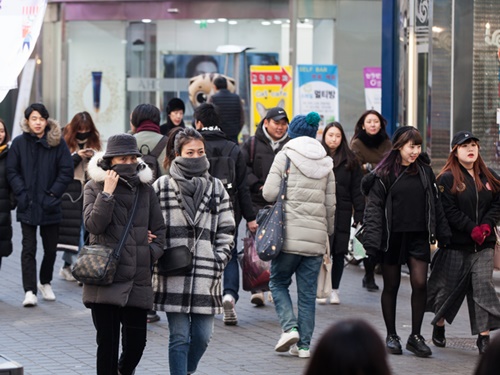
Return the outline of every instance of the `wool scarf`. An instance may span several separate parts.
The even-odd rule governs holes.
[[[185,208],[190,218],[194,221],[196,216],[196,213],[201,203],[205,191],[206,191],[210,184],[208,171],[209,163],[206,155],[198,158],[194,158],[176,157],[173,161],[170,167],[169,173],[173,179],[177,182],[180,190],[182,200]]]
[[[372,135],[367,134],[365,130],[363,128],[358,135],[358,138],[369,148],[377,148],[387,139],[388,139],[387,135],[381,130],[376,134],[372,136]]]

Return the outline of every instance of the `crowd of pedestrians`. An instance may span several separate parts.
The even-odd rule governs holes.
[[[97,128],[88,112],[77,113],[63,129],[50,116],[44,105],[36,102],[26,109],[21,134],[10,142],[5,124],[0,119],[0,262],[13,252],[11,210],[15,208],[22,231],[21,267],[24,292],[23,307],[35,307],[38,291],[47,302],[57,299],[51,285],[58,250],[65,252],[59,274],[64,280],[75,281],[70,269],[83,244],[103,244],[122,249],[114,280],[109,286],[83,284],[83,302],[91,311],[97,341],[96,374],[133,374],[146,347],[147,324],[160,320],[160,312],[165,312],[169,330],[168,356],[171,375],[194,374],[211,340],[215,315],[222,314],[224,325],[238,325],[237,304],[240,294],[237,238],[239,224],[244,217],[249,234],[257,232],[257,212],[277,200],[284,175],[289,183],[284,195],[285,231],[281,253],[270,262],[270,281],[266,286],[250,292],[250,301],[259,307],[272,300],[281,329],[275,351],[310,359],[306,375],[323,374],[326,368],[340,374],[390,374],[386,354],[403,354],[401,340],[396,330],[396,312],[402,265],[407,265],[410,273],[412,326],[405,348],[421,358],[433,355],[420,331],[425,311],[434,312],[432,342],[437,347],[446,347],[445,321],[451,324],[467,296],[471,329],[482,357],[476,374],[487,374],[492,350],[498,352],[498,340],[489,342],[489,332],[500,327],[500,304],[492,283],[495,226],[500,219],[500,177],[481,160],[479,139],[469,132],[459,132],[452,138],[450,155],[444,168],[435,176],[428,156],[421,152],[422,137],[415,127],[401,125],[389,139],[386,120],[374,110],[364,112],[355,126],[354,137],[349,141],[340,122],[327,123],[318,141],[319,115],[314,112],[289,118],[283,107],[270,108],[254,132],[241,146],[237,142],[243,119],[240,97],[228,95],[225,78],[215,80],[216,94],[194,111],[192,128],[183,123],[184,103],[177,97],[167,103],[167,124],[160,125],[161,111],[152,104],[139,104],[130,115],[131,134],[115,134],[108,139],[104,152]],[[354,319],[331,326],[311,351],[316,304],[339,304],[342,273],[353,226],[358,229],[365,250],[363,287],[373,292],[379,289],[373,273],[379,263],[384,283],[381,295],[381,311],[386,327],[385,343],[368,323]],[[318,274],[328,248],[332,262],[332,292],[327,298],[316,298]],[[190,254],[190,267],[177,274],[164,269],[165,259],[180,249]],[[36,235],[39,227],[44,253],[37,278]],[[295,274],[298,304],[295,310],[288,290]],[[439,249],[431,254],[434,243]],[[432,271],[428,280],[429,263]]]

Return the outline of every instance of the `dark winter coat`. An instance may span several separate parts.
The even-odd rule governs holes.
[[[263,121],[261,121],[258,126],[255,135],[251,137],[243,144],[242,149],[243,155],[245,159],[247,167],[247,181],[251,194],[253,206],[256,213],[260,209],[269,204],[263,197],[261,188],[263,187],[276,155],[290,139],[287,135],[280,143],[276,150],[273,149],[269,140],[264,133],[263,126]],[[252,142],[254,142],[253,155],[252,154]],[[255,142],[251,140],[255,138]]]
[[[170,117],[167,117],[167,122],[164,124],[160,125],[160,131],[162,135],[168,135],[171,130],[177,127],[170,119]],[[185,125],[183,119],[180,124],[177,126],[184,128],[185,128]]]
[[[256,216],[253,209],[252,205],[250,192],[248,187],[246,174],[247,170],[245,160],[239,147],[227,138],[226,136],[218,127],[213,128],[202,128],[200,131],[206,142],[205,152],[209,159],[215,154],[221,154],[226,145],[230,142],[235,146],[231,150],[229,155],[235,164],[235,178],[232,182],[233,188],[233,193],[229,195],[231,196],[236,222],[238,224],[243,216],[247,222],[255,220]]]
[[[157,274],[155,266],[153,278],[154,298],[154,309],[158,311],[214,315],[222,313],[222,274],[226,265],[231,258],[231,249],[233,245],[235,223],[230,203],[229,196],[220,180],[214,178],[208,184],[193,221],[183,206],[181,194],[177,182],[167,174],[154,182],[153,187],[160,201],[163,218],[167,228],[166,239],[166,251],[173,247],[184,245],[193,250],[193,269],[186,276],[172,276],[168,277]],[[215,205],[210,204],[211,199],[215,199]],[[209,208],[213,206],[215,210]]]
[[[6,166],[7,156],[9,149],[7,148],[0,152],[0,257],[4,257],[9,256],[12,252],[12,234],[11,211],[13,209],[14,203],[13,197],[7,180],[6,171]]]
[[[361,185],[361,191],[368,198],[365,209],[363,222],[364,224],[364,234],[363,245],[368,255],[377,255],[378,252],[387,252],[392,224],[392,212],[398,208],[392,206],[392,187],[395,179],[388,177],[380,178],[375,171],[365,176],[362,180]],[[430,244],[436,243],[436,238],[441,244],[446,244],[450,242],[451,232],[443,210],[433,171],[429,165],[430,161],[426,155],[421,154],[416,161],[421,181],[425,191],[426,201],[425,200],[426,225]]]
[[[452,239],[449,248],[459,250],[467,250],[473,252],[495,247],[496,237],[493,229],[500,218],[500,193],[495,194],[490,190],[484,187],[481,191],[477,191],[474,181],[471,175],[467,172],[465,168],[461,167],[461,171],[465,180],[465,190],[454,195],[450,192],[453,185],[453,176],[451,172],[446,172],[438,178],[439,188],[441,192],[442,204],[452,232]],[[491,234],[487,237],[481,246],[472,240],[471,235],[473,228],[481,224],[488,224],[491,229]],[[488,186],[485,176],[481,174],[480,178],[484,186]],[[490,169],[493,175],[498,179],[498,175]]]
[[[17,201],[17,221],[32,225],[46,225],[59,223],[62,217],[61,210],[61,198],[73,178],[73,162],[68,148],[65,142],[61,137],[61,130],[58,123],[49,118],[43,138],[39,138],[31,132],[25,119],[21,125],[23,133],[14,139],[8,154],[7,163],[7,176]]]
[[[210,97],[209,102],[213,103],[216,107],[220,118],[220,122],[219,126],[229,139],[237,144],[238,135],[242,128],[244,123],[244,114],[241,99],[237,94],[232,93],[226,89],[220,89],[215,94]]]
[[[363,221],[363,214],[365,206],[365,199],[362,194],[360,189],[360,185],[363,174],[361,168],[357,163],[350,171],[347,167],[347,159],[343,158],[338,164],[334,166],[334,170],[336,185],[336,204],[335,227],[334,234],[330,240],[331,254],[346,254],[348,250],[348,246],[350,238],[351,226],[351,217],[353,217],[355,223],[359,223]]]
[[[108,197],[102,194],[106,172],[96,165],[98,158],[102,157],[102,153],[98,153],[89,162],[88,174],[91,179],[85,186],[84,195],[84,224],[86,229],[90,234],[90,244],[105,244],[112,247],[116,247],[122,236],[123,230],[127,223],[136,191],[139,195],[138,206],[121,255],[113,283],[107,286],[83,285],[83,303],[88,307],[95,303],[134,307],[145,309],[151,309],[153,304],[152,277],[152,265],[163,253],[165,238],[165,227],[157,197],[149,183],[152,178],[152,171],[147,167],[139,172],[141,182],[132,188],[120,180],[112,196]],[[157,236],[148,244],[148,231]]]
[[[389,139],[385,139],[381,137],[372,139],[368,136],[363,134],[360,138],[357,138],[351,141],[351,149],[356,156],[360,164],[363,166],[367,163],[371,164],[373,169],[381,161],[384,156],[386,152],[390,151],[392,147],[391,141]],[[381,143],[374,142],[374,144],[367,145],[363,140],[366,136],[366,141],[378,141]],[[363,171],[366,173],[369,172],[362,167]]]

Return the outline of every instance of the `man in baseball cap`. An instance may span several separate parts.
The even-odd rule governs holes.
[[[264,118],[266,120],[267,120],[271,119],[275,121],[279,121],[283,119],[285,119],[287,124],[289,123],[289,120],[286,113],[284,109],[280,107],[276,107],[269,109],[269,110]]]

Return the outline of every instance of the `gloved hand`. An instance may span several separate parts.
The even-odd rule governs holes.
[[[491,234],[491,227],[487,224],[481,224],[480,227],[482,231],[486,238],[487,237]]]
[[[474,227],[471,233],[471,237],[477,244],[482,245],[485,239],[485,235],[484,235],[483,231],[480,226],[475,226],[477,227]]]

